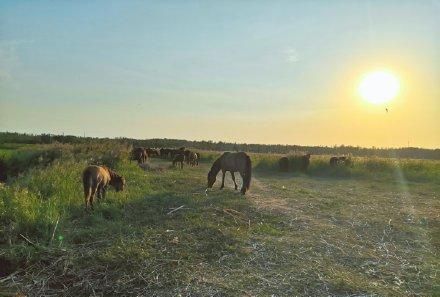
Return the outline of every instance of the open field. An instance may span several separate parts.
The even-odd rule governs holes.
[[[105,296],[114,295],[137,296],[432,296],[440,295],[440,203],[439,162],[423,160],[355,159],[354,166],[331,169],[326,162],[327,157],[313,156],[309,174],[277,172],[277,155],[252,154],[254,173],[250,192],[244,197],[232,189],[229,173],[225,190],[219,191],[219,179],[206,198],[204,192],[210,163],[218,153],[203,152],[203,161],[199,167],[179,169],[170,168],[170,162],[153,158],[145,169],[127,160],[129,148],[123,145],[62,145],[18,147],[8,154],[7,160],[35,160],[28,169],[24,164],[17,167],[17,175],[0,188],[0,274],[0,294],[13,296],[19,292],[32,296]],[[80,175],[87,163],[109,164],[127,179],[127,190],[118,194],[110,189],[106,200],[97,205],[93,214],[85,213]]]

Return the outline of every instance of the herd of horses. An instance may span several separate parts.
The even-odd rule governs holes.
[[[131,159],[136,161],[140,164],[146,163],[149,158],[156,157],[160,157],[166,159],[170,159],[175,167],[177,163],[182,169],[185,163],[191,166],[199,166],[200,155],[199,153],[188,150],[183,147],[176,149],[163,148],[159,149],[151,148],[137,147],[132,150],[131,155]]]
[[[224,189],[225,175],[229,170],[234,184],[235,191],[239,189],[235,179],[235,173],[238,172],[241,177],[243,182],[240,191],[243,195],[249,190],[251,181],[252,171],[252,163],[250,158],[246,153],[242,152],[230,153],[232,152],[225,152],[218,158],[213,163],[207,175],[207,187],[205,193],[207,195],[208,189],[212,188],[220,171],[222,172],[222,180],[220,189]],[[86,209],[93,209],[93,203],[96,196],[99,200],[105,198],[106,189],[110,184],[117,191],[123,191],[126,182],[124,178],[111,169],[105,166],[89,165],[83,172],[82,176]],[[171,160],[174,167],[178,163],[182,169],[185,162],[191,166],[198,166],[201,154],[186,149],[182,147],[178,149],[172,149],[164,148],[158,149],[137,147],[132,150],[130,159],[135,160],[140,164],[145,163],[150,157],[159,157]],[[308,168],[310,163],[311,154],[306,154],[296,158],[298,169],[305,172]],[[350,158],[344,156],[336,157],[330,157],[330,164],[332,167],[340,165],[348,165],[352,164]],[[286,156],[279,159],[279,170],[285,172],[289,171],[289,160]]]
[[[290,162],[288,157],[281,157],[278,162],[280,172],[287,172],[292,169],[297,170],[303,172],[307,172],[308,168],[310,164],[310,160],[311,154],[309,153],[302,156],[296,157],[297,161],[296,164],[296,168],[290,168],[295,166]],[[332,156],[329,161],[330,167],[336,167],[341,165],[348,166],[352,166],[353,162],[351,158],[346,156]]]
[[[89,165],[83,172],[82,177],[84,192],[86,210],[90,209],[93,210],[95,197],[99,200],[105,198],[106,189],[109,185],[115,188],[117,192],[123,190],[126,183],[125,178],[121,176],[111,169],[105,166]],[[206,196],[208,190],[215,183],[217,174],[222,171],[222,179],[221,190],[224,186],[225,175],[228,170],[231,174],[236,190],[239,189],[235,180],[235,172],[239,173],[243,181],[242,187],[240,191],[243,195],[249,190],[250,186],[252,166],[250,157],[246,153],[242,152],[235,153],[225,152],[218,158],[214,162],[207,176],[207,188],[205,192]],[[184,161],[191,166],[199,166],[200,154],[186,149],[182,147],[178,149],[165,149],[167,148],[156,149],[137,147],[131,151],[130,160],[134,160],[141,164],[145,163],[149,158],[154,156],[172,160],[173,166],[179,163],[182,169]]]

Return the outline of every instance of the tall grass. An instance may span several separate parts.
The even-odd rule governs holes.
[[[330,166],[329,160],[331,156],[312,156],[309,168],[305,173],[311,176],[322,177],[342,177],[365,178],[373,178],[371,179],[386,178],[393,179],[402,175],[407,181],[422,182],[438,182],[440,179],[440,161],[432,160],[398,159],[371,157],[359,157],[351,158],[352,164],[348,165]],[[252,154],[252,159],[254,167],[257,171],[266,172],[275,172],[279,171],[279,166],[278,162],[282,155],[266,154]],[[291,172],[295,172],[299,166],[294,164],[298,160],[297,155],[289,155],[289,164],[291,167]]]
[[[90,144],[88,145],[60,145],[36,146],[34,152],[30,151],[28,147],[22,150],[18,149],[15,154],[9,156],[8,162],[17,162],[17,168],[23,170],[19,178],[11,179],[6,186],[0,186],[0,242],[13,242],[20,239],[21,234],[39,242],[46,243],[50,241],[53,231],[58,220],[65,217],[67,213],[74,213],[82,209],[83,205],[80,179],[83,168],[88,164],[102,164],[123,170],[122,174],[130,176],[127,165],[119,166],[121,162],[127,162],[130,148],[126,145],[112,146]],[[386,159],[382,158],[354,158],[352,166],[343,166],[332,167],[329,163],[329,156],[312,156],[310,166],[305,174],[317,177],[333,177],[383,179],[397,179],[402,177],[408,181],[425,182],[438,182],[440,178],[440,161]],[[256,172],[275,173],[279,171],[278,159],[283,155],[271,154],[250,154]],[[220,152],[202,152],[202,161],[211,162],[219,156]],[[291,164],[295,163],[296,155],[289,156]]]
[[[83,202],[81,198],[81,173],[87,164],[103,164],[115,168],[123,160],[127,159],[129,148],[123,145],[110,147],[102,146],[74,146],[66,145],[56,146],[51,145],[35,147],[35,151],[23,150],[16,151],[14,155],[10,156],[6,161],[9,166],[15,166],[20,169],[20,178],[9,179],[8,186],[0,186],[0,243],[12,243],[24,236],[45,244],[50,240],[54,229],[59,219],[65,217],[66,213],[71,213],[82,208]]]

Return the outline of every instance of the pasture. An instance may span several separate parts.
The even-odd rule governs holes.
[[[173,168],[170,161],[152,157],[144,167],[129,161],[130,148],[124,144],[81,144],[18,146],[7,150],[7,160],[17,160],[16,175],[0,187],[0,295],[15,296],[20,293],[30,296],[346,296],[434,296],[440,294],[440,163],[436,161],[407,159],[402,161],[374,158],[355,158],[353,167],[330,168],[327,156],[312,156],[308,173],[291,172],[281,173],[277,170],[279,155],[251,154],[254,168],[250,191],[244,196],[234,189],[228,172],[226,178],[226,188],[220,191],[220,173],[212,190],[205,196],[206,176],[212,162],[220,153],[203,151],[200,166],[195,167]],[[109,165],[126,178],[128,187],[122,192],[108,191],[106,200],[96,204],[94,213],[85,212],[80,172],[90,163]]]

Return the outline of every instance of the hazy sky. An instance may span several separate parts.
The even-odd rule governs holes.
[[[440,147],[440,5],[440,1],[385,1],[381,0],[361,1],[68,1],[4,1],[0,1],[0,131],[13,131],[34,133],[61,133],[92,136],[123,136],[141,138],[157,137],[233,141],[240,142],[318,145],[348,144],[367,146],[409,146]],[[362,75],[379,68],[387,68],[399,78],[402,87],[398,97],[386,106],[376,106],[362,100],[356,91]]]

